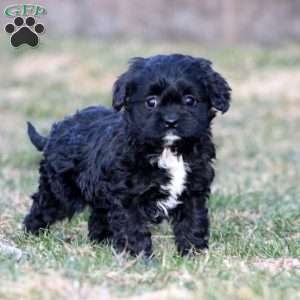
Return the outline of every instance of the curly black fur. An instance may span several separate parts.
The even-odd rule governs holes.
[[[153,252],[149,224],[159,223],[164,219],[170,220],[174,230],[176,244],[181,254],[187,254],[192,249],[204,249],[208,247],[209,224],[207,206],[207,201],[214,176],[212,162],[215,157],[215,148],[212,141],[210,125],[217,109],[225,113],[229,109],[230,88],[224,79],[211,68],[211,63],[204,59],[176,54],[133,59],[128,71],[119,77],[114,86],[113,97],[113,110],[101,107],[89,107],[53,125],[48,138],[40,136],[29,122],[28,132],[32,143],[43,152],[44,157],[40,165],[39,191],[32,196],[33,202],[31,209],[24,221],[25,231],[35,234],[57,221],[72,217],[76,212],[80,212],[88,205],[92,211],[88,224],[90,239],[99,242],[110,239],[118,251],[127,250],[134,256],[142,252],[148,256]],[[172,207],[165,205],[172,192],[165,187],[171,182],[172,174],[160,165],[160,157],[167,148],[174,157],[183,159],[186,173],[182,191],[177,195]],[[177,139],[166,142],[165,137],[173,134]]]

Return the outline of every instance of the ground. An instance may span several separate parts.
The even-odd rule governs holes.
[[[0,40],[0,192],[0,299],[134,299],[146,300],[163,299],[300,299],[300,293],[300,141],[300,93],[300,46],[294,45],[279,49],[241,48],[204,48],[197,44],[152,44],[137,42],[118,43],[83,40],[48,40],[46,36],[38,49],[22,48],[18,50],[12,49],[6,36]],[[190,258],[181,258],[176,253],[171,231],[167,225],[153,229],[156,261],[146,264],[142,259],[116,255],[109,246],[92,245],[86,238],[87,212],[67,223],[55,225],[50,234],[39,237],[25,237],[21,229],[21,222],[30,205],[30,196],[37,188],[38,164],[41,156],[28,141],[25,128],[25,121],[30,119],[41,131],[46,133],[51,123],[83,107],[101,103],[110,106],[112,85],[117,75],[126,68],[126,61],[131,57],[171,52],[181,52],[209,58],[230,83],[233,89],[232,109],[224,115],[220,115],[214,122],[214,133],[217,146],[216,177],[210,202],[211,226],[210,252]]]

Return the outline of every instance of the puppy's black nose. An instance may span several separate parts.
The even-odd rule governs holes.
[[[165,123],[165,127],[170,128],[176,128],[178,123],[178,117],[174,115],[169,115],[171,116],[165,116],[164,119]]]

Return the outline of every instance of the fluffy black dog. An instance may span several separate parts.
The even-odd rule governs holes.
[[[175,54],[132,59],[128,71],[121,75],[114,85],[113,96],[113,110],[101,107],[89,107],[59,122],[54,124],[48,137],[41,137],[30,123],[28,127],[29,137],[38,150],[43,151],[44,157],[40,165],[39,191],[32,196],[33,202],[30,212],[24,220],[25,231],[35,234],[59,220],[72,217],[74,213],[82,211],[86,206],[90,206],[91,214],[88,225],[90,238],[95,241],[111,240],[118,251],[128,250],[133,256],[142,252],[148,256],[153,252],[149,225],[166,219],[170,220],[174,231],[176,244],[180,253],[184,255],[192,250],[207,249],[208,243],[209,225],[207,203],[214,174],[212,162],[215,157],[215,149],[212,139],[210,124],[217,111],[226,112],[229,107],[231,89],[223,77],[212,69],[210,60]]]

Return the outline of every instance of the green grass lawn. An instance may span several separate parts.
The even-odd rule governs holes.
[[[0,39],[0,244],[10,245],[24,251],[21,258],[0,249],[0,299],[116,299],[120,297],[145,300],[172,299],[300,299],[300,68],[300,46],[293,45],[282,49],[237,48],[207,49],[195,44],[150,44],[138,42],[111,43],[71,40],[62,42],[45,39],[39,48],[34,50],[25,48],[15,50],[10,47],[7,39]],[[50,234],[39,237],[24,237],[21,222],[31,203],[29,196],[37,188],[38,164],[41,157],[27,139],[25,121],[30,120],[45,133],[54,121],[83,107],[100,103],[110,105],[112,83],[123,70],[129,57],[172,52],[181,52],[209,58],[230,83],[233,89],[232,109],[226,114],[217,118],[214,123],[214,133],[217,146],[216,176],[210,201],[211,227],[210,250],[208,254],[182,258],[176,254],[171,231],[166,224],[153,230],[156,261],[147,265],[142,259],[116,255],[109,245],[92,245],[87,239],[87,212],[73,219],[71,223],[56,224]]]

